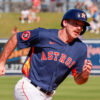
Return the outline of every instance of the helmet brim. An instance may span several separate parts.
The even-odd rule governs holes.
[[[86,26],[90,26],[90,22],[89,24],[88,22],[84,21]]]

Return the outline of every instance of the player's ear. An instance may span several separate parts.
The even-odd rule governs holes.
[[[67,25],[67,20],[63,20],[63,27],[66,27]]]

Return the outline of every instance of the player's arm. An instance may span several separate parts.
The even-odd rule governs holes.
[[[0,76],[5,74],[5,65],[8,58],[12,52],[13,52],[17,45],[17,35],[16,34],[14,35],[10,38],[6,44],[2,53],[0,57]]]
[[[83,69],[81,73],[77,74],[74,78],[75,82],[80,85],[85,83],[86,82],[87,82],[89,76],[91,71],[92,65],[91,61],[89,60],[85,60],[83,67]]]
[[[27,56],[29,52],[30,48],[23,48],[25,49],[21,49],[12,53],[8,58],[9,59],[10,59],[22,56]]]

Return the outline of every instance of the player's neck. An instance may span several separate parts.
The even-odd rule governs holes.
[[[68,43],[73,41],[74,40],[70,38],[66,32],[66,30],[63,29],[59,30],[58,35],[58,36],[64,43]]]

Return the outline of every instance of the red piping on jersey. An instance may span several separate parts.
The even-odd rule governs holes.
[[[32,52],[30,56],[25,63],[22,69],[22,72],[26,75],[24,76],[29,77],[29,73],[31,61],[31,58],[34,52],[34,47],[32,47]]]
[[[27,100],[29,100],[27,95],[26,94],[24,90],[24,86],[23,88],[24,84],[24,80],[22,84],[22,89],[25,96]]]
[[[72,68],[72,75],[75,77],[77,75],[77,71],[75,67],[73,70]]]

